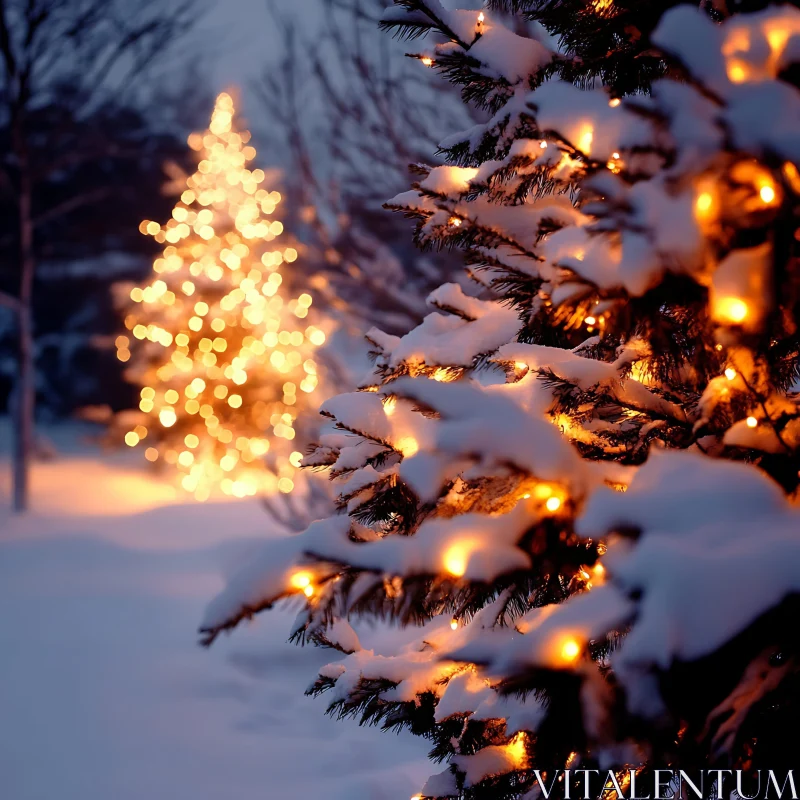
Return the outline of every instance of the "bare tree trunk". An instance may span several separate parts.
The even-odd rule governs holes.
[[[13,505],[15,511],[20,512],[27,510],[29,503],[29,466],[34,444],[35,380],[32,298],[35,263],[33,243],[32,190],[29,159],[21,120],[17,120],[15,135],[15,146],[20,174],[19,219],[21,280],[17,315],[19,340],[18,361],[18,375],[14,426]]]

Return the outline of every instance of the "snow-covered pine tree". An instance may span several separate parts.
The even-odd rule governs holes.
[[[271,219],[281,195],[263,188],[264,171],[248,167],[256,155],[248,132],[236,130],[233,99],[224,92],[217,99],[208,131],[190,135],[189,144],[199,154],[197,170],[189,178],[167,224],[144,220],[139,229],[165,246],[153,265],[152,281],[128,290],[125,324],[131,334],[117,337],[117,356],[129,365],[126,376],[141,387],[140,414],[125,435],[127,445],[144,447],[147,460],[174,465],[182,474],[182,486],[203,501],[215,489],[238,496],[291,491],[302,454],[295,439],[298,412],[314,403],[306,399],[318,385],[315,349],[325,341],[325,332],[308,318],[312,297],[306,291],[293,300],[284,296],[280,266],[294,262],[298,251],[276,241],[284,229],[280,220]]]
[[[443,143],[453,166],[419,170],[419,182],[390,205],[417,217],[419,244],[463,246],[476,291],[445,285],[429,297],[434,312],[403,338],[371,331],[377,370],[360,392],[331,399],[322,407],[335,426],[305,463],[328,468],[339,485],[341,513],[271,545],[209,607],[203,627],[206,642],[286,596],[306,595],[294,634],[347,654],[323,669],[310,691],[329,694],[331,712],[424,735],[446,768],[420,788],[419,798],[536,798],[558,769],[571,768],[581,797],[585,770],[604,770],[590,778],[591,794],[600,798],[608,769],[624,780],[653,768],[788,769],[797,750],[798,655],[793,621],[800,589],[800,515],[795,507],[800,463],[800,411],[794,387],[800,372],[798,245],[800,182],[800,11],[786,4],[730,17],[685,3],[665,11],[642,43],[636,30],[629,34],[662,75],[646,93],[624,94],[642,80],[612,74],[607,87],[584,85],[580,57],[510,31],[486,12],[445,10],[436,0],[397,0],[385,24],[409,35],[431,33],[445,41],[419,56],[461,85],[465,99],[488,106],[492,119]],[[416,643],[379,656],[362,646],[346,620],[364,615],[423,625]],[[562,3],[508,2],[505,10],[536,13],[541,22]],[[611,17],[617,4],[593,2],[582,12]],[[708,780],[700,793],[708,798],[726,790]]]

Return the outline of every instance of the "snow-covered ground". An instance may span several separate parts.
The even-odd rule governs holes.
[[[20,518],[9,513],[7,459],[0,466],[0,799],[14,800],[405,800],[419,789],[428,773],[425,742],[324,717],[325,700],[305,698],[302,691],[332,654],[285,643],[293,613],[288,610],[265,615],[207,651],[198,647],[195,632],[205,604],[222,586],[226,577],[264,537],[280,535],[256,501],[186,504],[185,497],[147,474],[128,453],[104,454],[69,442],[66,454],[34,468],[32,513]]]

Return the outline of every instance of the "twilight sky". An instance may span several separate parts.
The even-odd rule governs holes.
[[[280,43],[271,22],[266,0],[211,0],[209,9],[203,21],[198,25],[197,34],[206,41],[209,54],[209,76],[213,82],[213,90],[218,91],[233,85],[241,87],[245,113],[252,118],[257,104],[248,102],[250,95],[247,83],[258,76],[274,54]],[[303,20],[312,29],[321,12],[317,0],[279,0],[281,5],[286,4],[286,12]]]
[[[215,91],[231,83],[239,84],[245,93],[244,98],[247,103],[246,80],[257,76],[279,43],[267,12],[267,0],[210,0],[210,8],[198,30],[209,43],[212,65],[211,76],[215,83]],[[277,0],[277,5],[312,29],[320,19],[321,11],[318,0]],[[444,4],[450,7],[477,8],[482,5],[481,0],[445,0]],[[382,35],[376,29],[376,36]]]
[[[233,87],[240,88],[240,110],[244,120],[262,143],[266,141],[265,133],[270,124],[262,103],[255,95],[249,84],[259,76],[271,61],[280,57],[280,40],[268,10],[268,0],[207,0],[208,10],[198,25],[192,38],[199,43],[205,62],[202,66],[211,82],[211,90],[216,92]],[[272,5],[281,9],[281,13],[297,20],[305,31],[311,32],[324,21],[321,0],[272,0]],[[483,4],[482,0],[444,0],[445,5],[452,8],[480,8]],[[398,44],[398,57],[402,58],[403,46]],[[375,38],[386,36],[375,29]]]

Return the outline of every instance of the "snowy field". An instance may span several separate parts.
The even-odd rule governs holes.
[[[75,429],[53,435],[59,456],[34,468],[32,513],[22,518],[10,514],[7,457],[0,464],[0,792],[2,800],[351,800],[407,800],[429,775],[424,742],[326,718],[324,699],[304,698],[303,691],[319,666],[337,655],[285,643],[293,615],[290,611],[268,614],[205,651],[196,644],[195,630],[206,602],[223,586],[225,578],[264,537],[278,535],[257,502],[247,500],[195,505],[139,468],[131,453],[104,454],[84,444],[77,448]]]

